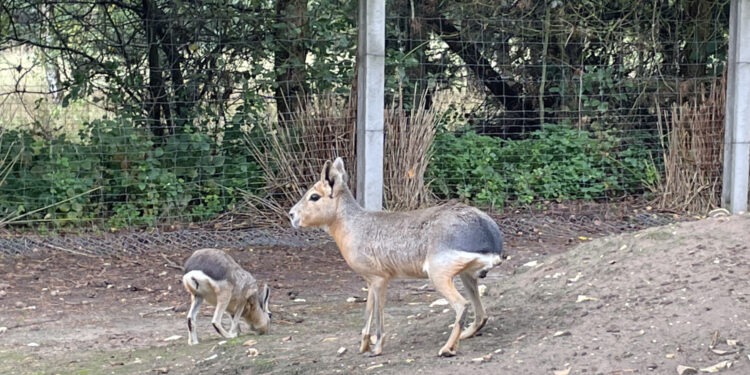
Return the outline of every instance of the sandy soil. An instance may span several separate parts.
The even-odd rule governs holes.
[[[97,257],[45,251],[0,258],[0,373],[104,373],[227,373],[311,373],[548,374],[676,374],[679,365],[708,370],[719,363],[732,366],[715,370],[722,374],[750,374],[750,358],[744,348],[750,341],[750,214],[681,223],[591,240],[575,246],[566,246],[567,241],[549,242],[510,240],[507,247],[510,261],[495,269],[481,282],[488,287],[483,300],[491,318],[479,336],[461,342],[457,357],[444,359],[436,357],[455,315],[444,306],[429,306],[440,297],[424,280],[393,281],[389,286],[385,317],[387,338],[383,356],[369,357],[357,354],[359,333],[363,324],[364,282],[349,270],[333,244],[298,247],[258,247],[226,250],[261,281],[271,284],[274,319],[271,335],[257,336],[246,333],[233,340],[222,340],[209,325],[212,308],[204,305],[198,320],[200,344],[188,347],[185,320],[188,298],[180,283],[181,271],[170,265],[181,264],[194,248],[136,255]],[[258,350],[258,356],[247,356],[249,347]]]

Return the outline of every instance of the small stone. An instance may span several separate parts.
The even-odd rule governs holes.
[[[280,340],[283,342],[291,341],[292,337],[293,336],[287,336],[285,337],[284,337]]]
[[[14,305],[15,307],[21,309],[19,308],[23,308],[27,305],[21,301],[17,301]]]
[[[677,368],[678,375],[693,375],[698,373],[698,370],[695,368],[682,365],[678,365]]]
[[[484,296],[485,295],[487,290],[487,286],[483,284],[478,286],[478,291],[480,296]]]
[[[259,355],[259,351],[255,348],[249,348],[247,351],[247,356],[250,357],[255,357]]]
[[[347,348],[345,347],[340,347],[337,351],[337,356],[340,356],[344,354],[347,350]]]
[[[38,343],[32,342],[30,343],[28,343],[27,346],[32,347],[38,347],[39,345]]]

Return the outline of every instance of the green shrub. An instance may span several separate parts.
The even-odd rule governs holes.
[[[529,203],[537,199],[562,201],[572,199],[593,199],[626,192],[632,193],[641,191],[643,187],[655,181],[656,173],[648,151],[643,144],[623,145],[621,141],[606,133],[598,134],[565,126],[547,125],[544,129],[534,132],[529,138],[521,140],[503,140],[470,132],[459,135],[447,132],[438,135],[434,144],[435,152],[427,173],[433,192],[444,198],[456,198],[494,206],[510,201]]]
[[[263,180],[259,166],[237,142],[226,140],[222,142],[207,134],[187,131],[170,137],[158,145],[150,131],[133,126],[132,122],[121,120],[95,120],[85,126],[80,135],[81,142],[72,142],[62,137],[47,139],[32,136],[27,132],[6,133],[0,141],[0,149],[22,154],[0,188],[0,215],[12,217],[23,215],[23,221],[29,223],[51,223],[55,226],[76,225],[91,222],[105,223],[108,227],[152,226],[165,222],[206,220],[234,207],[241,198],[240,191],[254,191],[260,188]]]

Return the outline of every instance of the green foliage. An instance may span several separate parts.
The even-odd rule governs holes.
[[[134,127],[131,123],[121,120],[96,120],[87,125],[80,136],[83,142],[75,143],[60,137],[49,140],[38,139],[25,132],[13,132],[2,138],[0,149],[13,148],[22,155],[0,188],[0,215],[15,217],[26,214],[24,221],[52,222],[57,226],[93,222],[99,218],[106,218],[109,227],[154,226],[165,221],[199,221],[211,218],[222,212],[235,208],[240,199],[239,191],[255,191],[262,185],[262,175],[257,164],[241,148],[227,141],[221,143],[205,133],[187,132],[173,136],[163,145],[155,144],[153,135],[147,130]]]
[[[567,126],[548,125],[542,130],[532,133],[531,137],[521,140],[503,140],[470,132],[461,135],[445,132],[438,135],[434,145],[436,150],[427,173],[434,192],[445,198],[457,198],[494,206],[510,201],[529,203],[538,199],[562,201],[572,199],[593,199],[626,192],[639,192],[656,181],[657,171],[645,146],[641,144],[624,145],[617,139],[605,133],[599,135]]]

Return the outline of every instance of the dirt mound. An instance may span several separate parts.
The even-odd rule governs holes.
[[[505,348],[505,353],[494,362],[501,368],[520,373],[548,373],[569,369],[574,373],[612,374],[643,373],[675,373],[678,365],[705,368],[727,360],[733,365],[721,373],[750,373],[750,362],[743,344],[750,344],[750,304],[750,214],[677,224],[599,239],[580,245],[564,253],[530,262],[490,292],[491,312],[501,315],[490,326],[501,339],[499,347]]]

